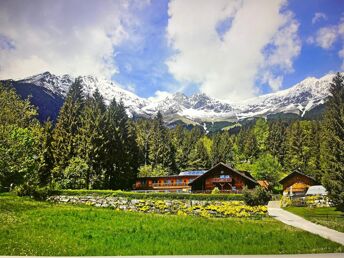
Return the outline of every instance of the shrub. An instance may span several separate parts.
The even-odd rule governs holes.
[[[219,194],[220,192],[220,191],[218,187],[216,187],[212,190],[211,194]]]
[[[20,184],[22,185],[15,186],[13,190],[14,193],[19,196],[31,196],[34,190],[34,187],[33,187],[28,184]]]
[[[292,203],[291,199],[287,196],[283,196],[281,199],[280,204],[281,207],[288,207],[292,205]]]
[[[31,195],[35,200],[46,200],[47,198],[48,197],[56,193],[57,191],[49,186],[44,186],[46,187],[38,187],[34,189]]]
[[[252,190],[249,190],[245,187],[243,191],[243,197],[246,204],[251,206],[266,205],[271,199],[271,193],[269,192],[265,189],[261,187],[257,187]]]
[[[14,191],[15,194],[19,196],[30,196],[37,200],[44,200],[48,197],[57,193],[57,190],[50,186],[41,187],[29,185],[30,184],[21,184],[23,185],[16,186],[13,191]]]
[[[68,166],[64,171],[64,179],[62,180],[62,184],[63,188],[71,189],[75,189],[86,188],[87,186],[87,178],[90,171],[89,167],[84,160],[78,157],[74,157],[69,161],[69,165]]]

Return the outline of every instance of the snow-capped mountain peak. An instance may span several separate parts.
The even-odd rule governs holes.
[[[102,79],[92,76],[80,76],[81,81],[86,95],[90,95],[98,88],[104,99],[107,104],[114,98],[118,101],[122,101],[127,108],[127,111],[130,116],[146,116],[150,117],[154,115],[159,111],[170,121],[181,117],[200,123],[204,121],[233,120],[258,116],[266,116],[270,114],[281,113],[295,113],[302,116],[307,111],[323,103],[329,94],[329,86],[335,74],[328,74],[319,79],[312,77],[307,78],[295,85],[287,89],[253,98],[237,103],[229,103],[212,98],[203,93],[197,93],[191,96],[187,96],[182,93],[166,94],[166,97],[156,100],[142,98],[131,92],[125,89],[115,82]],[[76,78],[69,75],[58,76],[45,71],[44,73],[32,76],[19,81],[21,83],[26,83],[47,89],[47,90],[64,98],[67,94],[69,88]]]
[[[100,79],[94,76],[79,76],[83,89],[85,95],[92,95],[97,88],[103,96],[106,104],[109,104],[114,97],[118,101],[122,101],[128,110],[128,113],[130,116],[134,114],[141,114],[141,108],[147,105],[147,101],[144,99],[139,97],[133,93],[129,91],[124,89],[118,84],[112,81],[109,81],[104,79]],[[69,75],[65,74],[60,76],[52,74],[49,72],[44,72],[44,73],[32,76],[19,81],[21,83],[29,83],[47,89],[55,94],[64,98],[67,94],[70,86],[75,81],[76,77]]]

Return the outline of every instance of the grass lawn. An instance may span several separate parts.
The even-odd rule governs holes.
[[[308,207],[287,207],[286,210],[303,217],[306,219],[315,223],[323,225],[341,232],[344,232],[344,213],[340,211],[335,211],[337,210],[333,207],[310,208]]]
[[[269,218],[259,220],[234,218],[220,219],[211,219],[196,217],[187,217],[170,215],[147,214],[117,211],[109,209],[38,202],[30,199],[11,196],[0,195],[0,255],[52,255],[56,256],[67,255],[86,255],[90,256],[99,255],[136,255],[211,254],[262,254],[344,252],[344,248],[337,244],[306,232],[295,229]]]

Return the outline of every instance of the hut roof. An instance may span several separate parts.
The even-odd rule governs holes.
[[[252,182],[256,184],[258,184],[257,182],[251,175],[249,176],[243,173],[238,171],[231,167],[221,162],[214,166],[203,174],[195,179],[191,182],[188,184],[191,185],[200,179],[204,177],[211,172],[211,171],[219,166],[223,166],[227,168],[237,174]]]
[[[312,177],[303,173],[299,171],[295,171],[291,173],[279,181],[279,183],[283,184],[285,181],[294,176],[299,175],[306,177],[314,181],[315,182],[317,181]]]

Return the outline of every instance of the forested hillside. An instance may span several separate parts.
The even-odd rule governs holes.
[[[343,76],[339,74],[333,79],[330,98],[324,118],[319,120],[290,120],[276,119],[269,121],[259,117],[252,126],[243,127],[235,134],[225,130],[209,135],[198,126],[190,130],[179,125],[171,129],[167,128],[164,124],[162,115],[158,112],[155,118],[134,120],[128,118],[124,105],[114,99],[106,106],[102,95],[96,90],[92,96],[84,96],[82,87],[78,78],[71,86],[59,114],[55,125],[48,121],[43,124],[37,120],[37,111],[28,100],[22,101],[12,88],[2,85],[0,87],[0,187],[4,191],[14,187],[19,191],[28,193],[38,186],[43,187],[76,189],[80,188],[95,189],[130,189],[137,176],[175,174],[182,170],[206,169],[220,162],[229,164],[237,169],[250,171],[255,178],[269,181],[272,187],[276,186],[279,179],[288,173],[297,170],[314,177],[325,184],[336,202],[343,205],[344,143],[344,89]]]

